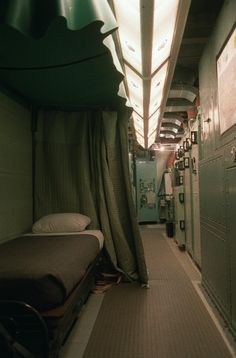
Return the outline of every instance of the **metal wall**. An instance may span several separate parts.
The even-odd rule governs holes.
[[[30,111],[1,93],[0,94],[0,242],[10,239],[22,233],[31,229],[32,223],[32,143],[31,128]]]
[[[220,133],[220,120],[218,110],[217,76],[216,69],[216,59],[230,32],[236,20],[236,0],[226,0],[218,20],[217,25],[205,51],[200,64],[200,76],[199,81],[200,87],[200,91],[202,138],[202,158],[200,162],[200,202],[201,224],[202,264],[202,272],[203,284],[208,291],[230,325],[236,332],[236,326],[235,322],[236,316],[236,268],[235,219],[236,199],[235,195],[236,189],[235,158],[232,151],[235,145],[236,125],[232,127],[223,134]],[[235,93],[229,93],[230,96],[235,96]]]

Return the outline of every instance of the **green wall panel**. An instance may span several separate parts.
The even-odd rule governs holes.
[[[0,195],[1,199],[0,204],[0,241],[4,241],[12,238],[30,229],[32,224],[32,148],[31,127],[30,112],[26,108],[0,93]]]

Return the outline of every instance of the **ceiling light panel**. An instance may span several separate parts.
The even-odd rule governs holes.
[[[144,148],[145,148],[145,144],[144,137],[140,135],[140,134],[136,132],[136,138],[139,144]]]
[[[123,61],[122,69],[125,71],[125,81],[127,93],[130,103],[134,110],[133,121],[137,140],[142,147],[150,147],[155,140],[157,132],[160,112],[164,111],[164,99],[168,90],[169,82],[168,71],[173,68],[176,45],[172,43],[174,39],[178,39],[180,25],[183,21],[180,16],[176,22],[177,12],[183,10],[185,2],[178,0],[140,0],[110,0],[114,8],[118,27],[118,36],[115,37],[117,42],[116,44],[120,49],[119,54]],[[153,16],[150,12],[154,10]],[[182,33],[180,30],[180,37]]]
[[[116,18],[119,28],[118,30],[120,42],[124,59],[133,67],[140,73],[142,73],[142,67],[141,44],[141,36],[140,13],[140,1],[136,0],[113,0],[115,11]]]
[[[148,149],[155,141],[156,135],[156,131],[154,131],[148,138]]]
[[[130,103],[135,110],[141,116],[143,116],[143,79],[134,72],[129,66],[125,65],[125,67],[126,81],[128,86]]]
[[[152,73],[170,56],[171,47],[174,35],[177,12],[178,10],[179,0],[155,0],[154,15],[153,35],[152,58]]]
[[[150,116],[160,107],[162,100],[164,87],[167,74],[168,66],[169,62],[166,62],[160,69],[153,77],[151,81],[151,90],[150,97],[149,116]]]
[[[160,116],[160,111],[157,111],[153,116],[149,118],[148,123],[148,136],[150,136],[153,131],[156,130],[158,124],[159,114]]]
[[[133,111],[132,115],[133,119],[133,122],[135,130],[137,131],[144,136],[144,127],[143,118],[138,115],[138,114]]]

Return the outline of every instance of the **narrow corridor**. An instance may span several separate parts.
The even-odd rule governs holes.
[[[89,338],[87,338],[87,345],[85,351],[81,357],[86,358],[226,358],[235,357],[232,347],[224,339],[199,295],[200,290],[200,273],[194,267],[185,253],[180,253],[172,239],[167,239],[163,227],[142,227],[141,230],[149,272],[150,282],[150,289],[142,289],[136,284],[130,284],[124,283],[114,287],[105,294],[101,307],[97,309],[98,315]],[[62,358],[78,357],[76,350],[80,345],[79,341],[83,338],[76,335],[76,326],[74,331],[66,344]],[[81,325],[87,313],[84,312],[77,324]],[[102,299],[91,296],[92,300],[98,299],[100,304]],[[73,349],[70,349],[70,341],[73,342]]]

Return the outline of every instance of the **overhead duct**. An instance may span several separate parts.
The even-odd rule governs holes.
[[[172,99],[173,98],[182,98],[187,100],[191,102],[194,102],[198,93],[198,91],[196,87],[190,85],[180,84],[175,84],[174,86],[173,84],[169,92],[168,98]]]
[[[181,112],[193,110],[195,107],[195,105],[191,102],[186,99],[178,98],[174,98],[176,99],[168,99],[167,102],[165,109],[165,112]]]
[[[162,122],[162,127],[163,125],[166,126],[171,126],[169,125],[176,127],[180,127],[182,122],[183,121],[178,120],[180,119],[168,118],[163,118],[161,124]]]
[[[180,138],[182,138],[184,133],[180,134],[182,133],[178,133],[177,135],[176,133],[176,138],[182,139]]]
[[[182,138],[183,133],[181,133],[181,130],[177,130],[181,128],[183,118],[179,112],[187,112],[193,110],[195,107],[194,102],[198,94],[198,90],[193,86],[189,84],[174,84],[170,89],[166,107],[165,109],[165,113],[161,122],[161,127],[160,131],[161,137],[166,139],[172,137],[174,132],[174,138]]]
[[[162,126],[160,130],[162,132],[167,132],[165,131],[176,133],[174,134],[178,133],[178,128],[174,127],[168,127]]]
[[[154,143],[152,147],[152,150],[157,151],[170,151],[172,152],[177,150],[178,148],[178,144],[174,143]]]
[[[163,139],[169,137],[167,138],[172,138],[174,139],[176,135],[179,131],[181,127],[182,121],[181,121],[179,116],[174,114],[171,117],[171,113],[166,113],[161,122],[160,135],[161,138]],[[171,137],[169,136],[170,134],[171,136]]]
[[[167,133],[163,134],[165,133],[160,133],[160,136],[163,140],[163,138],[168,139],[174,139],[177,137],[175,135],[170,133]]]

